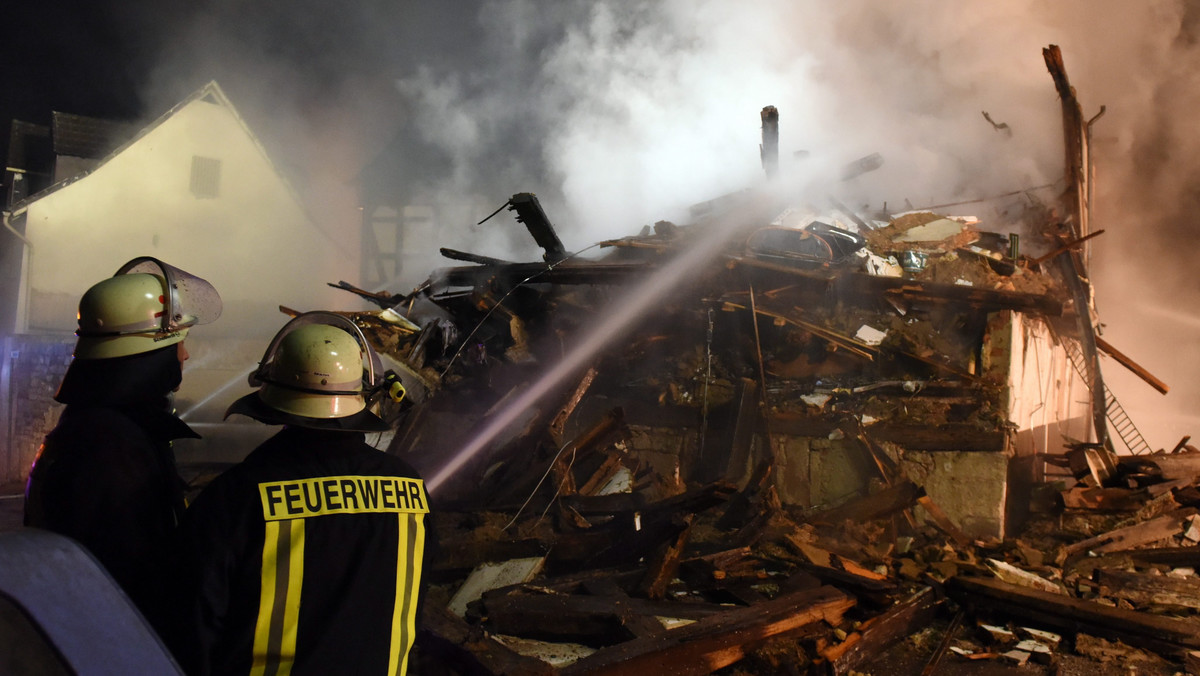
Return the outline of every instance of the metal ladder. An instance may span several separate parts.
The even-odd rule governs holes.
[[[1112,428],[1121,439],[1132,455],[1148,454],[1154,452],[1146,441],[1128,414],[1118,401],[1107,385],[1103,383],[1103,389],[1106,417],[1111,424]],[[1060,336],[1058,341],[1063,347],[1076,371],[1084,378],[1085,382],[1090,382],[1087,366],[1082,350],[1077,341],[1070,339],[1066,339]]]

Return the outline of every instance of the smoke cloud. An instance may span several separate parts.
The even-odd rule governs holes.
[[[1109,361],[1104,374],[1153,447],[1170,446],[1196,427],[1200,388],[1182,378],[1200,370],[1199,291],[1191,259],[1200,199],[1200,137],[1191,118],[1200,101],[1200,47],[1196,42],[1199,8],[1194,0],[1067,0],[1050,4],[1041,0],[882,3],[875,0],[721,0],[399,3],[372,0],[346,5],[218,0],[184,8],[145,10],[136,25],[177,37],[156,40],[156,64],[143,95],[149,110],[164,110],[206,81],[216,78],[298,187],[325,228],[358,228],[357,187],[363,183],[453,205],[432,240],[409,245],[425,258],[390,290],[404,291],[447,262],[435,253],[442,245],[513,260],[533,260],[539,252],[509,213],[475,224],[516,192],[536,192],[571,251],[663,219],[687,223],[687,206],[761,181],[759,109],[769,104],[779,108],[782,178],[801,195],[835,194],[848,205],[893,209],[974,199],[1054,183],[1063,177],[1061,107],[1040,50],[1058,44],[1087,119],[1106,109],[1093,130],[1097,187],[1092,226],[1107,233],[1093,241],[1091,271],[1106,339],[1174,387],[1165,399]],[[885,160],[879,171],[837,183],[843,164],[877,151]],[[987,222],[989,204],[968,206]]]

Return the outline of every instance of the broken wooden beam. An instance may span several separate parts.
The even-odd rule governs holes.
[[[1119,363],[1124,366],[1156,390],[1165,395],[1169,390],[1169,386],[1107,342],[1097,336],[1096,341],[1098,348],[1111,356]]]
[[[873,440],[897,443],[909,450],[999,452],[1005,450],[1009,435],[1003,429],[981,430],[978,426],[967,423],[947,423],[936,425],[925,423],[897,423],[884,421],[872,424],[867,428]]]
[[[1184,508],[1143,522],[1120,528],[1068,545],[1065,550],[1070,556],[1086,552],[1097,553],[1111,552],[1130,548],[1171,537],[1180,533],[1187,518],[1197,513],[1196,508]]]
[[[634,640],[603,649],[560,670],[561,676],[630,676],[656,673],[686,676],[707,674],[741,660],[746,655],[746,647],[772,637],[799,630],[823,621],[831,625],[839,624],[843,614],[855,605],[855,600],[830,586],[787,595],[750,607],[735,609],[656,636]]]
[[[810,522],[836,525],[846,520],[865,522],[891,515],[913,507],[922,493],[922,489],[912,482],[906,480],[866,496],[855,499],[832,508],[806,515],[805,520]]]
[[[667,587],[675,577],[679,568],[681,555],[690,535],[694,519],[694,514],[687,514],[682,516],[681,520],[685,527],[679,533],[674,540],[662,544],[647,563],[644,576],[638,587],[638,592],[647,598],[658,600],[664,597]]]
[[[1187,649],[1200,648],[1200,633],[1193,622],[1107,606],[1088,601],[982,578],[955,577],[947,581],[946,589],[949,596],[959,602],[973,606],[977,612],[993,613],[1026,619],[1056,628],[1101,636],[1178,657]]]
[[[1106,232],[1102,229],[1089,234],[1066,243],[1052,251],[1029,262],[1030,266],[1038,265],[1059,255],[1060,254],[1078,247],[1089,240]]]
[[[1172,609],[1200,609],[1200,580],[1193,578],[1177,578],[1166,575],[1097,569],[1095,573],[1095,580],[1100,586],[1100,594],[1127,600],[1140,608],[1161,607]]]
[[[932,588],[925,587],[907,599],[896,603],[882,613],[869,619],[840,643],[821,651],[821,656],[828,662],[828,671],[831,676],[840,676],[854,671],[863,663],[879,656],[889,647],[928,626],[935,616],[938,600]]]
[[[1122,550],[1096,556],[1077,558],[1063,568],[1064,575],[1076,572],[1089,578],[1096,569],[1109,568],[1128,568],[1137,565],[1161,565],[1173,568],[1188,567],[1200,569],[1200,546],[1191,546],[1187,547],[1170,547]]]
[[[937,528],[951,537],[959,545],[968,545],[972,543],[972,538],[962,531],[951,521],[946,513],[927,495],[922,495],[917,498],[917,503],[924,508],[930,519]]]

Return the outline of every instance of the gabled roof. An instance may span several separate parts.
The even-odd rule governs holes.
[[[102,160],[89,170],[58,182],[12,205],[12,215],[19,215],[31,204],[71,184],[92,173],[164,123],[186,106],[198,100],[221,106],[227,109],[261,154],[273,171],[296,201],[303,209],[303,204],[291,184],[275,165],[258,138],[248,126],[219,86],[216,81],[211,81],[174,106],[151,123],[138,131],[133,136],[104,156]],[[68,116],[74,119],[69,121],[64,118],[64,123],[72,123],[88,119],[81,116]],[[79,142],[83,143],[85,134],[80,126]],[[60,113],[55,112],[56,125]]]

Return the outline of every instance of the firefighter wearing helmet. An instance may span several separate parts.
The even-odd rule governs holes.
[[[24,509],[24,524],[65,534],[81,543],[100,561],[152,624],[161,629],[164,617],[171,611],[163,601],[172,576],[171,543],[184,506],[183,483],[177,471],[171,443],[174,439],[200,436],[173,414],[172,395],[182,381],[182,362],[188,358],[183,342],[191,327],[217,319],[221,310],[220,296],[208,282],[154,258],[141,257],[120,266],[115,275],[90,287],[80,299],[76,351],[54,399],[66,405],[55,428],[47,435],[27,479]]]
[[[343,315],[314,311],[291,319],[271,342],[249,383],[258,389],[232,403],[226,415],[239,414],[283,428],[234,467],[212,481],[189,508],[183,526],[185,599],[182,606],[188,628],[172,647],[186,670],[193,674],[299,673],[405,674],[415,631],[427,545],[429,499],[419,474],[401,459],[366,444],[366,433],[389,429],[372,409],[384,383],[379,360],[358,327]]]

